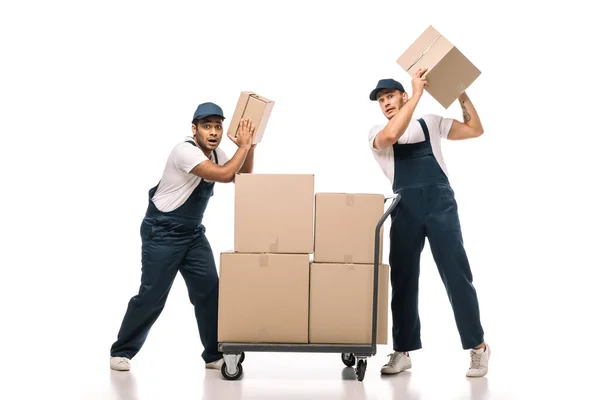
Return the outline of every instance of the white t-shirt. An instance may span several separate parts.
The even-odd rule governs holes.
[[[203,179],[196,175],[190,172],[195,166],[204,161],[209,160],[206,156],[198,147],[184,141],[176,145],[171,152],[169,156],[156,192],[152,199],[156,207],[163,212],[168,212],[174,210],[183,204]],[[219,165],[224,165],[229,159],[225,152],[221,149],[217,147],[216,151]],[[214,154],[211,153],[210,160],[214,162]],[[184,140],[194,140],[191,136]]]
[[[452,118],[446,118],[436,115],[429,114],[422,117],[427,126],[429,133],[432,151],[437,161],[444,173],[448,176],[448,172],[442,155],[441,146],[441,138],[447,139],[453,120]],[[373,144],[376,136],[386,125],[375,125],[369,132],[369,144],[373,155],[384,173],[393,185],[394,175],[394,164],[395,166],[393,146],[383,149],[374,149]],[[406,130],[396,143],[401,144],[408,144],[426,141],[423,130],[417,119],[412,119]]]

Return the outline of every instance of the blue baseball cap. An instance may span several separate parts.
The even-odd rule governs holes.
[[[192,119],[192,122],[197,119],[201,119],[213,115],[221,117],[223,119],[225,119],[223,111],[219,106],[211,102],[207,102],[199,105],[196,110]]]
[[[400,91],[402,93],[406,92],[405,91],[402,85],[398,82],[392,79],[380,79],[375,89],[372,90],[369,97],[371,101],[376,101],[377,99],[377,92],[383,89],[396,89]]]

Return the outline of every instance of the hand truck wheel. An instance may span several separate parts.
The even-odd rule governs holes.
[[[356,373],[358,381],[363,381],[363,380],[365,376],[367,365],[367,361],[361,358],[358,362],[356,369]]]
[[[348,367],[352,367],[355,365],[356,361],[356,359],[354,355],[350,353],[343,353],[341,354],[342,362]]]
[[[237,368],[235,374],[231,375],[227,370],[227,366],[226,363],[223,363],[221,369],[222,376],[227,380],[236,380],[240,378],[243,372],[243,368],[241,362],[237,364]]]

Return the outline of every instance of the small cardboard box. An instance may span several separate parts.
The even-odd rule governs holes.
[[[243,91],[240,95],[237,105],[228,128],[228,136],[236,137],[239,129],[239,125],[242,119],[248,118],[253,122],[255,129],[253,144],[260,143],[264,134],[270,115],[274,105],[274,101],[258,95],[250,91]]]
[[[368,264],[374,264],[375,248],[375,234],[376,226],[384,213],[384,195],[372,194],[317,193],[315,197],[315,239],[314,262]],[[379,235],[379,253],[378,262],[382,263],[383,239],[383,226]]]
[[[425,75],[430,86],[424,89],[446,109],[478,78],[481,73],[459,50],[433,27],[429,26],[397,60],[399,65],[412,76],[419,68],[429,68]]]
[[[309,273],[309,255],[259,254],[244,254],[229,252],[223,252],[220,258],[218,342],[281,343],[308,343]]]
[[[311,263],[310,274],[309,343],[352,344],[370,344],[372,339],[373,291],[373,265],[318,263]],[[387,344],[388,338],[388,329],[389,303],[388,298],[389,266],[380,264],[379,271],[378,290],[376,344]]]
[[[310,254],[314,252],[314,174],[238,174],[235,181],[234,216],[234,251],[244,253],[267,253]]]

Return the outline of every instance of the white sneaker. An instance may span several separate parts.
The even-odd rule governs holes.
[[[390,358],[388,362],[381,369],[381,374],[396,374],[408,369],[412,368],[412,363],[410,358],[402,352],[395,352],[388,355]]]
[[[130,369],[130,361],[128,358],[122,357],[111,357],[110,360],[110,368],[116,371],[129,371]]]
[[[485,376],[488,372],[488,366],[489,360],[491,353],[489,345],[486,343],[485,349],[480,349],[476,350],[472,349],[470,351],[470,367],[465,375],[468,377],[481,377]]]
[[[215,369],[220,371],[224,362],[224,359],[223,358],[211,363],[207,363],[206,365],[206,369]]]

